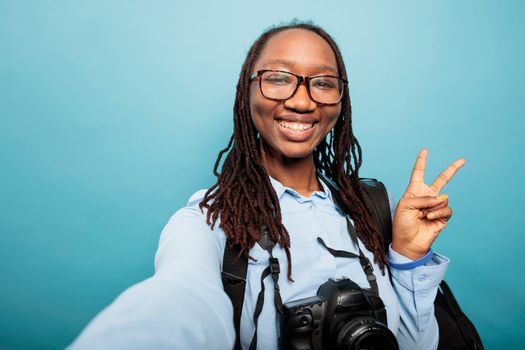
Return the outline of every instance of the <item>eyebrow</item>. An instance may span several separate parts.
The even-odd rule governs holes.
[[[297,64],[297,62],[285,59],[273,59],[268,61],[264,62],[263,66],[269,65],[272,64],[281,64],[287,66],[293,66]],[[328,70],[332,72],[337,75],[339,70],[335,67],[323,64],[314,64],[313,67],[320,70]]]

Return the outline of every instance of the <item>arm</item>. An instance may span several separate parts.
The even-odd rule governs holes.
[[[202,198],[197,193],[190,200],[187,207],[183,208],[173,215],[162,232],[155,260],[155,275],[127,289],[110,305],[94,318],[70,347],[70,349],[160,349],[166,348],[189,349],[207,348],[212,349],[232,348],[235,340],[235,335],[231,302],[223,291],[220,273],[224,243],[222,236],[208,227],[198,207],[198,201]]]
[[[422,260],[412,260],[396,252],[390,244],[388,255],[392,285],[399,302],[400,323],[396,337],[401,349],[436,349],[439,341],[439,331],[437,321],[434,314],[434,302],[439,284],[443,278],[448,267],[449,259],[435,252],[431,259],[423,265],[412,268],[407,264],[417,264]],[[396,207],[396,202],[392,195],[388,193],[392,218]],[[392,268],[393,264],[402,268]]]
[[[431,185],[425,185],[424,176],[428,151],[424,148],[419,154],[413,169],[408,187],[395,209],[392,232],[392,243],[389,248],[389,259],[391,268],[392,282],[400,303],[400,313],[401,319],[398,340],[401,348],[437,348],[439,337],[439,331],[434,312],[434,302],[438,286],[441,281],[448,266],[448,258],[431,252],[430,247],[441,231],[447,224],[452,214],[447,195],[438,195],[441,190],[460,168],[465,164],[465,160],[461,158],[452,163]]]
[[[392,284],[399,301],[400,322],[398,332],[396,337],[399,343],[400,349],[437,349],[439,338],[439,331],[437,321],[434,314],[434,301],[437,293],[437,289],[447,269],[449,263],[449,259],[434,252],[432,259],[424,265],[412,269],[402,270],[403,269],[390,268],[390,272],[392,276]],[[390,262],[401,265],[413,262],[414,261],[396,253],[390,245],[388,256]]]

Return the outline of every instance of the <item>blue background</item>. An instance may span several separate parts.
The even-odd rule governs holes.
[[[361,176],[381,178],[397,198],[404,192],[417,151],[425,145],[430,150],[426,180],[431,181],[452,161],[462,155],[469,162],[445,189],[456,213],[437,241],[434,249],[449,256],[452,262],[446,276],[463,308],[477,326],[487,348],[519,348],[525,346],[525,318],[523,256],[524,165],[523,158],[525,55],[525,1],[424,1],[258,2],[251,5],[244,1],[215,2],[129,1],[0,1],[0,349],[51,349],[63,347],[74,339],[88,321],[127,287],[150,276],[160,231],[171,214],[183,205],[192,193],[215,182],[211,170],[219,150],[226,145],[232,130],[232,109],[237,78],[249,46],[266,27],[290,18],[311,19],[331,33],[339,44],[348,67],[355,129],[365,154]]]

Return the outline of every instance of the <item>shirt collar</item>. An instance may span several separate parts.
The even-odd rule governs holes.
[[[327,198],[334,203],[330,190],[328,187],[320,177],[318,178],[324,191],[314,191],[310,198],[305,197],[293,189],[289,187],[283,185],[282,183],[270,176],[269,175],[270,180],[279,200],[280,200],[284,193],[288,193],[297,199],[302,202],[303,201],[308,200],[312,197],[315,196],[323,199]]]

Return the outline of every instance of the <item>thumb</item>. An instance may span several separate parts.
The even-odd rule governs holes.
[[[448,199],[448,195],[444,194],[436,197],[432,196],[410,197],[403,198],[403,206],[408,209],[422,209],[431,208],[436,206],[444,202]]]

